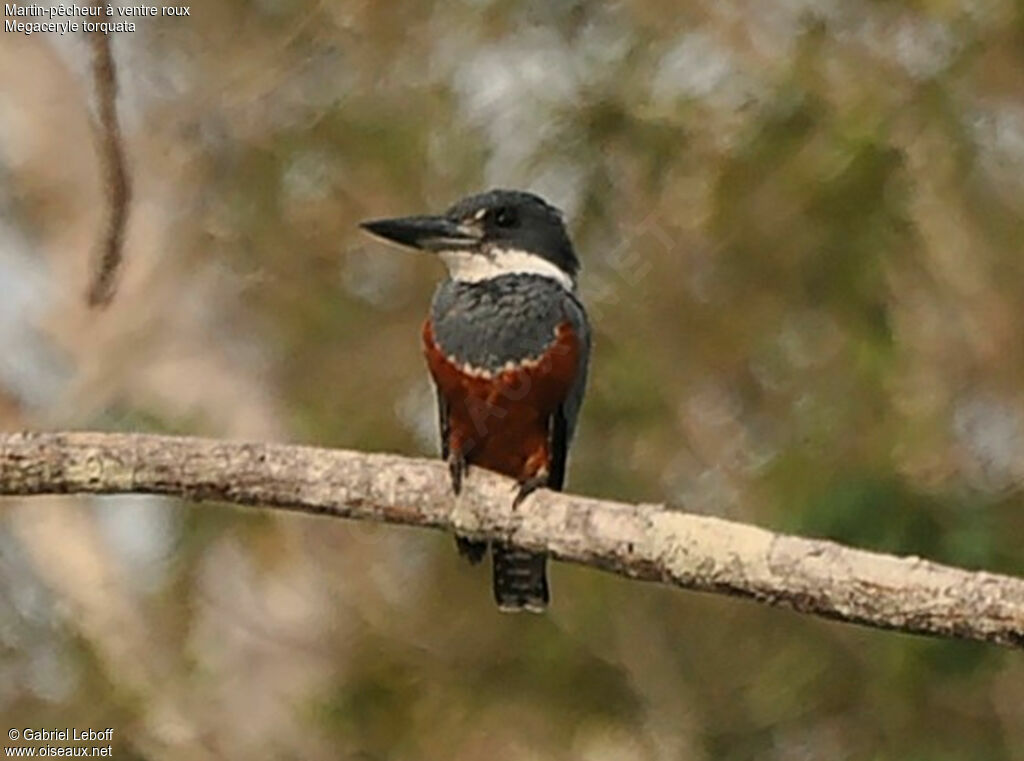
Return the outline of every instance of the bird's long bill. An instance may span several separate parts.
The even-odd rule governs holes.
[[[481,240],[479,231],[443,216],[413,216],[407,217],[366,221],[359,226],[375,235],[392,242],[413,248],[432,251],[465,249],[473,246]]]

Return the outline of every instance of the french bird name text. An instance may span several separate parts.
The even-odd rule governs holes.
[[[26,4],[4,3],[5,17],[28,17],[33,18],[44,17],[50,19],[72,17],[120,17],[173,16],[177,17],[190,16],[190,6],[91,6],[68,4],[62,4],[47,6],[36,4]],[[5,31],[15,31],[28,34],[47,31],[65,33],[79,30],[108,32],[127,31],[135,31],[134,25],[129,22],[102,22],[98,25],[83,22],[83,26],[72,27],[68,24],[58,25],[43,23],[30,23],[5,20]]]

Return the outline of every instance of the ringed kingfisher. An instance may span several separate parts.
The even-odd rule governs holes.
[[[448,277],[437,286],[422,332],[423,350],[436,389],[442,457],[447,461],[454,493],[458,493],[470,464],[510,476],[520,483],[513,508],[539,486],[561,491],[565,480],[567,456],[585,391],[591,339],[586,312],[575,290],[579,263],[559,210],[531,192],[493,190],[458,201],[443,214],[364,221],[361,226],[376,236],[404,246],[435,253],[447,267]],[[545,554],[530,552],[496,540],[493,544],[493,594],[500,610],[542,612],[549,601]],[[473,564],[486,555],[487,543],[456,536],[458,551]]]

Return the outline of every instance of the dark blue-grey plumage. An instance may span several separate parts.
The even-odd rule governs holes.
[[[478,369],[498,372],[509,360],[514,363],[541,357],[555,338],[555,328],[567,322],[577,336],[589,344],[589,328],[584,309],[577,297],[552,279],[533,274],[511,274],[478,282],[462,282],[446,279],[436,289],[431,307],[431,317],[435,338],[444,352]]]

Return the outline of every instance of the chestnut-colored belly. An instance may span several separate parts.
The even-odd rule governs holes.
[[[436,342],[431,323],[427,319],[423,329],[424,350],[430,372],[449,408],[448,450],[464,457],[467,462],[525,481],[547,470],[550,462],[549,438],[552,417],[571,389],[577,372],[580,346],[578,339],[567,322],[556,329],[552,342],[542,356],[493,373],[462,367],[446,356]]]

